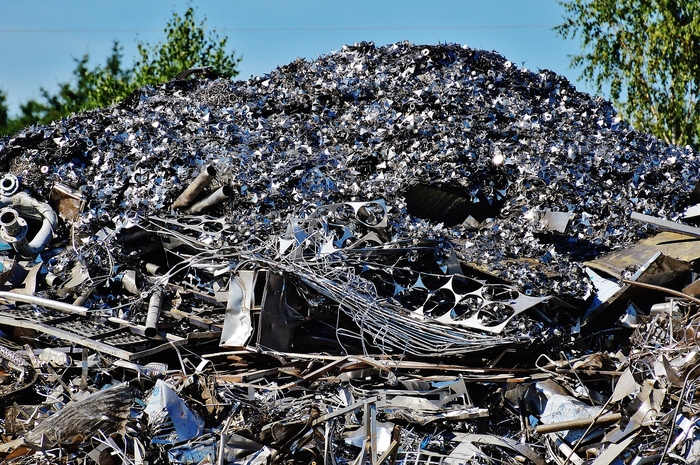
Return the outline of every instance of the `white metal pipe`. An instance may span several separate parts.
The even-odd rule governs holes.
[[[149,338],[155,337],[157,334],[157,327],[162,307],[162,289],[157,289],[150,297],[147,315],[145,323],[145,336]]]
[[[213,206],[230,198],[233,194],[233,190],[230,186],[224,185],[216,191],[206,198],[195,204],[185,211],[186,214],[196,214],[201,212]]]
[[[0,299],[12,302],[20,302],[32,304],[47,308],[53,309],[67,313],[87,316],[90,310],[84,307],[31,295],[28,295],[5,291],[0,291]]]
[[[29,240],[23,237],[12,243],[13,248],[20,254],[25,257],[32,257],[44,250],[53,237],[53,232],[57,223],[57,215],[49,205],[35,199],[25,192],[20,192],[10,196],[0,196],[0,206],[7,207],[24,207],[31,208],[37,211],[43,217],[41,229],[35,235],[33,239]],[[5,229],[3,224],[3,231]]]

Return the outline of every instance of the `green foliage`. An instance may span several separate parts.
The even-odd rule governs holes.
[[[7,97],[4,91],[0,90],[0,127],[4,127],[7,126],[9,117],[7,105]]]
[[[182,17],[175,13],[165,28],[166,41],[152,46],[142,43],[138,44],[139,61],[136,62],[134,72],[134,83],[139,87],[149,84],[161,84],[172,78],[182,71],[192,68],[208,66],[221,77],[235,77],[238,73],[236,68],[241,59],[236,57],[234,52],[226,53],[227,38],[220,39],[214,30],[205,35],[205,22],[196,23],[193,8],[189,7]]]
[[[15,117],[9,117],[6,94],[0,90],[0,134],[12,134],[29,125],[37,123],[45,124],[77,112],[111,105],[124,99],[136,89],[145,85],[163,84],[185,69],[208,66],[221,77],[235,77],[238,73],[237,68],[240,58],[236,58],[234,52],[226,53],[227,38],[220,39],[214,30],[205,34],[205,21],[196,22],[194,9],[190,7],[182,17],[175,12],[165,28],[166,41],[153,46],[138,42],[139,57],[131,67],[124,68],[122,50],[118,42],[114,42],[111,53],[104,65],[97,65],[91,70],[88,66],[89,58],[87,54],[75,60],[76,64],[71,81],[59,84],[58,92],[52,93],[42,87],[40,100],[32,99],[20,105],[20,113]]]
[[[116,40],[113,45],[111,54],[107,59],[105,66],[98,66],[91,71],[75,69],[74,73],[78,82],[78,86],[84,94],[85,99],[81,108],[89,109],[108,106],[125,98],[136,87],[132,81],[133,69],[122,69],[122,48]]]
[[[580,38],[582,54],[572,56],[571,66],[583,68],[582,77],[593,84],[600,94],[606,85],[610,86],[611,99],[630,123],[638,129],[649,132],[670,143],[698,147],[700,140],[700,105],[698,99],[700,88],[700,0],[563,0],[559,2],[565,9],[564,23],[556,27],[555,31],[564,38]]]

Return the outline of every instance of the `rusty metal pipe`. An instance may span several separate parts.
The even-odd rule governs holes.
[[[185,211],[186,214],[197,214],[222,202],[230,198],[233,194],[233,190],[229,185],[225,185],[213,193],[208,197],[195,204]]]
[[[180,195],[172,204],[172,209],[181,209],[189,205],[196,197],[216,176],[217,172],[214,166],[210,165],[205,168],[185,190]]]

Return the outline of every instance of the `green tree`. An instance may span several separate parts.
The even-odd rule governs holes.
[[[52,93],[42,87],[40,100],[32,99],[20,105],[20,113],[15,117],[8,116],[5,94],[0,90],[0,134],[11,134],[29,125],[37,123],[45,124],[77,112],[111,105],[124,99],[136,89],[145,85],[157,85],[168,81],[182,71],[196,67],[208,67],[221,77],[235,77],[238,73],[237,66],[241,59],[226,51],[227,37],[219,38],[215,31],[206,32],[205,20],[197,23],[194,9],[190,7],[182,17],[174,12],[164,31],[166,35],[166,41],[153,46],[138,42],[138,58],[131,67],[123,67],[122,48],[116,40],[104,65],[98,65],[91,69],[87,66],[90,58],[87,54],[77,60],[71,81],[60,83],[57,93]]]
[[[698,148],[700,140],[700,106],[698,99],[700,88],[700,0],[563,0],[559,3],[565,8],[564,23],[556,27],[555,31],[564,38],[581,38],[581,54],[571,56],[571,66],[583,68],[582,77],[594,85],[599,93],[609,84],[611,99],[623,116],[637,129],[649,132],[670,143],[682,146],[689,144]]]
[[[77,82],[77,87],[84,96],[84,101],[81,108],[89,109],[108,106],[121,100],[128,95],[136,87],[132,80],[133,68],[122,68],[122,47],[115,41],[110,55],[107,59],[105,66],[98,66],[91,71],[78,66],[74,72]]]
[[[9,113],[7,105],[7,96],[5,92],[0,89],[0,128],[4,127],[8,125],[8,121]]]
[[[16,131],[25,126],[39,122],[48,122],[69,113],[80,106],[84,99],[79,86],[75,88],[69,83],[60,83],[57,94],[51,94],[44,88],[39,88],[44,101],[42,102],[32,99],[20,104],[20,113],[15,117],[10,117],[6,104],[6,94],[0,95],[0,133],[8,134]],[[76,60],[77,64],[76,70],[85,68],[87,55],[81,60]]]
[[[179,72],[196,67],[209,67],[217,74],[223,77],[235,77],[238,73],[237,66],[241,59],[235,56],[235,52],[226,53],[227,37],[220,38],[215,30],[206,34],[205,20],[197,24],[194,9],[190,6],[182,17],[175,12],[165,28],[166,36],[166,42],[153,45],[138,43],[139,60],[134,65],[134,84],[138,87],[149,84],[161,84],[176,76]]]

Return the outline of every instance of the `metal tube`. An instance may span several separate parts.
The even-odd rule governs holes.
[[[20,241],[25,238],[27,231],[27,224],[19,215],[17,211],[10,207],[7,207],[0,210],[0,226],[2,229],[2,238],[7,242],[11,244]]]
[[[152,263],[145,263],[145,268],[148,273],[152,275],[157,275],[162,274],[162,267],[159,265]]]
[[[46,282],[49,286],[54,287],[58,287],[63,284],[63,280],[58,276],[54,274],[49,272],[46,276]]]
[[[94,289],[93,287],[90,287],[85,290],[74,300],[73,305],[77,306],[81,306],[85,303],[92,293]]]
[[[180,209],[185,207],[190,204],[201,191],[213,180],[217,173],[216,169],[211,164],[204,169],[176,200],[172,204],[172,209]]]
[[[157,328],[162,306],[162,289],[157,289],[151,296],[149,303],[147,316],[145,323],[145,336],[149,338],[155,337],[157,334]]]
[[[82,359],[81,368],[82,368],[80,388],[82,390],[86,390],[87,388],[88,371],[89,359],[89,350],[85,347],[82,352]]]
[[[185,211],[186,214],[196,214],[201,212],[213,206],[230,198],[233,194],[233,190],[230,186],[225,185],[213,193],[208,197],[195,204]]]
[[[133,333],[144,336],[146,335],[146,326],[132,323],[129,321],[115,317],[107,317],[106,321],[117,324],[121,326],[128,327]],[[186,339],[172,334],[166,333],[164,339],[168,341],[175,342],[180,342]]]
[[[53,237],[53,232],[57,223],[57,218],[56,214],[48,204],[38,201],[25,192],[19,192],[9,197],[5,196],[0,196],[0,205],[10,207],[8,205],[32,208],[36,210],[43,218],[42,226],[31,241],[23,237],[17,237],[14,241],[10,242],[17,253],[27,258],[35,256],[46,248],[48,244]],[[6,217],[7,223],[12,223],[10,215]],[[21,223],[25,221],[20,218],[17,220]],[[9,234],[10,238],[16,235]],[[3,225],[3,232],[5,229],[5,225]],[[17,216],[17,212],[13,210]]]
[[[591,425],[599,426],[617,422],[621,419],[621,413],[613,413],[611,414],[603,415],[598,417],[594,417],[571,420],[548,424],[543,424],[536,426],[535,431],[540,434],[543,434],[574,429],[579,429],[587,427]]]
[[[57,222],[57,217],[54,211],[49,205],[34,198],[25,192],[19,192],[11,197],[11,205],[17,207],[26,207],[35,209],[44,219],[41,230],[37,233],[35,237],[30,243],[30,247],[37,249],[45,247],[45,244],[51,239],[53,231]],[[38,250],[37,253],[42,250]]]
[[[136,283],[136,270],[126,270],[123,274],[121,280],[123,288],[130,293],[135,295],[139,295],[140,293]]]
[[[83,316],[87,316],[89,311],[87,308],[62,302],[30,295],[21,294],[13,292],[0,291],[0,299],[12,302],[20,302],[32,304],[47,308],[53,309],[71,314],[75,314]]]
[[[663,229],[695,237],[700,237],[700,228],[671,221],[635,212],[631,212],[630,219],[651,224]]]
[[[228,441],[228,431],[231,423],[234,417],[231,414],[227,419],[222,428],[220,435],[219,445],[218,452],[217,461],[217,465],[224,465],[226,461],[224,459],[226,449],[226,445]]]
[[[0,180],[0,194],[4,197],[10,197],[16,193],[19,189],[19,179],[13,174],[7,172]]]
[[[29,243],[27,249],[19,252],[26,256],[34,256],[44,250],[53,237],[53,232],[57,223],[57,215],[49,205],[35,200],[27,195],[26,197],[31,200],[35,209],[42,215],[43,219],[42,226],[39,231]],[[18,205],[22,205],[21,201]],[[20,197],[22,200],[24,197]]]

